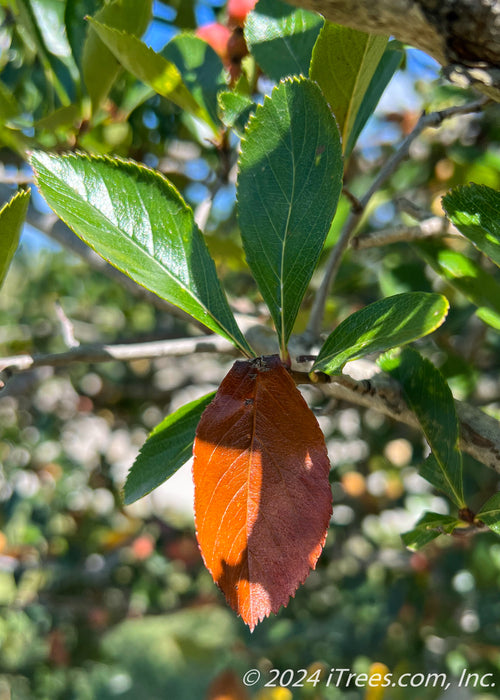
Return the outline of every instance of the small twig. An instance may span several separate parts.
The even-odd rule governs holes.
[[[7,371],[11,373],[24,371],[42,366],[64,366],[76,362],[100,363],[114,360],[127,361],[138,359],[153,359],[163,357],[175,357],[198,353],[222,353],[234,355],[239,355],[238,351],[230,342],[219,336],[214,335],[207,337],[200,337],[115,345],[88,345],[75,347],[63,353],[51,354],[26,354],[0,358],[0,371]]]
[[[379,247],[396,242],[408,242],[428,237],[451,234],[456,235],[460,235],[458,231],[448,220],[443,217],[434,216],[427,219],[414,226],[406,226],[402,225],[397,227],[375,231],[369,233],[361,236],[354,237],[350,244],[353,249],[360,250],[375,247]]]
[[[360,201],[362,208],[361,212],[352,211],[347,220],[336,244],[332,250],[327,263],[323,279],[315,297],[306,331],[304,335],[309,342],[314,342],[319,334],[324,313],[325,305],[338,270],[343,255],[355,233],[364,211],[373,196],[396,170],[399,165],[407,156],[411,145],[420,134],[427,128],[437,128],[446,119],[453,116],[467,114],[480,111],[489,100],[486,97],[475,102],[451,107],[443,110],[430,113],[423,113],[413,131],[402,141],[397,149],[382,167],[369,189]]]
[[[356,213],[363,214],[364,208],[360,200],[347,188],[343,186],[342,192],[351,203],[352,211]]]
[[[456,527],[451,534],[451,536],[457,538],[461,538],[470,537],[475,535],[484,533],[487,528],[485,524],[477,520],[475,523],[467,527]],[[448,534],[447,532],[442,534]]]
[[[422,221],[430,216],[429,215],[428,211],[406,197],[402,196],[395,199],[395,206],[398,212],[403,212],[407,214],[417,221]]]
[[[73,348],[77,347],[81,344],[75,337],[74,332],[74,328],[72,323],[65,313],[60,303],[56,300],[55,307],[56,314],[60,322],[61,328],[61,332],[64,341],[68,348]]]

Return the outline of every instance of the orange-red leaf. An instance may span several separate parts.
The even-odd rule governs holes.
[[[285,605],[316,563],[323,546],[332,509],[331,491],[328,478],[329,464],[324,438],[316,419],[277,356],[271,356],[248,361],[237,361],[224,379],[213,401],[203,413],[197,429],[194,450],[195,516],[198,541],[205,564],[232,607],[252,629],[263,618]]]

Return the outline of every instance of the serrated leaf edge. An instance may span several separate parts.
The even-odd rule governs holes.
[[[97,20],[87,15],[86,19],[96,32],[103,43],[108,49],[122,68],[130,73],[99,33],[99,28],[102,27],[108,31],[121,36],[132,42],[136,42],[151,55],[159,58],[174,69],[175,75],[177,81],[176,88],[182,87],[190,97],[196,107],[196,112],[192,115],[205,122],[212,130],[215,135],[219,137],[219,131],[206,109],[199,104],[186,85],[178,68],[173,62],[168,60],[145,43],[138,37],[122,29],[118,29]],[[151,87],[155,93],[177,105],[180,109],[184,109],[175,100],[158,92],[152,85]],[[142,83],[148,84],[147,82],[141,79]]]
[[[442,294],[431,292],[416,292],[419,294],[426,294],[439,297],[445,301],[445,307],[443,314],[429,330],[425,334],[416,336],[410,339],[403,344],[400,343],[388,348],[381,353],[381,357],[385,353],[400,347],[404,347],[417,340],[431,334],[444,323],[448,315],[450,307],[450,301]],[[310,371],[321,371],[331,375],[337,374],[341,374],[343,368],[347,362],[364,357],[365,353],[362,353],[350,358],[334,371],[330,372],[326,372],[326,368],[319,365],[317,365],[317,359]],[[403,293],[391,296],[401,296],[401,294],[412,294],[413,292],[403,292]],[[382,301],[393,297],[389,296],[377,301]],[[370,351],[366,354],[370,354],[374,351]],[[346,317],[345,322],[350,317]],[[366,306],[365,309],[372,304]],[[373,302],[374,304],[378,302]]]
[[[196,223],[193,210],[186,202],[175,186],[161,173],[145,165],[130,159],[126,159],[118,156],[112,157],[105,154],[93,155],[77,151],[69,153],[55,155],[41,151],[34,151],[29,153],[29,160],[34,172],[34,181],[41,192],[36,170],[32,163],[32,158],[40,154],[46,157],[67,160],[86,160],[90,163],[95,162],[105,162],[114,167],[122,165],[129,169],[136,169],[159,181],[178,197],[181,203],[191,214],[193,218],[193,225],[200,236],[208,255],[213,262],[205,242],[201,231]],[[162,266],[168,276],[177,282],[182,289],[208,314],[225,333],[228,338],[248,357],[254,357],[255,353],[250,347],[241,333],[242,338],[245,342],[245,346],[218,320],[202,302],[195,297],[190,289],[181,284],[171,272]],[[113,263],[98,251],[93,245],[85,243],[111,265],[128,276],[125,270]],[[72,230],[71,225],[62,217],[58,217]],[[220,284],[223,296],[227,300],[224,290]],[[167,299],[171,303],[178,308],[182,307]],[[148,288],[142,284],[135,282],[141,286]],[[228,303],[228,309],[232,312]]]

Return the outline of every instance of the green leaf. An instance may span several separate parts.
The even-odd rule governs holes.
[[[446,491],[455,504],[460,508],[465,507],[463,492],[462,465],[462,456],[458,446],[459,438],[459,425],[453,397],[448,385],[439,370],[428,360],[424,358],[414,349],[404,348],[398,358],[389,353],[379,360],[380,367],[400,381],[408,405],[415,414],[418,420],[439,467],[446,486]]]
[[[146,440],[128,474],[124,488],[124,502],[127,506],[149,493],[168,479],[191,458],[195,432],[202,413],[215,396],[215,391],[185,405],[164,419],[161,423],[157,425]]]
[[[138,283],[182,309],[214,331],[227,338],[248,355],[253,355],[237,325],[218,280],[214,264],[208,252],[202,236],[194,221],[193,213],[172,184],[160,174],[132,161],[73,154],[58,156],[36,151],[31,158],[38,186],[49,204],[77,235],[103,257]]]
[[[20,115],[21,110],[14,95],[8,87],[4,83],[0,82],[0,121],[5,122]]]
[[[3,283],[14,254],[18,246],[23,224],[25,219],[30,197],[30,190],[19,190],[0,210],[0,285]]]
[[[153,88],[155,92],[167,98],[181,108],[207,123],[217,134],[217,129],[204,106],[200,106],[184,83],[180,72],[176,65],[159,54],[131,34],[111,28],[93,20],[88,20],[101,39],[125,68],[137,78]]]
[[[0,146],[6,146],[15,152],[17,152],[21,159],[24,160],[26,156],[26,152],[33,147],[33,143],[34,139],[28,137],[20,131],[14,128],[10,128],[2,123],[0,119]]]
[[[282,78],[293,75],[308,75],[312,52],[324,21],[318,14],[294,8],[278,0],[260,0],[253,11],[249,13],[246,20],[244,30],[245,37],[249,50],[261,68],[269,77],[277,82]]]
[[[377,301],[354,313],[339,324],[326,340],[312,369],[314,371],[322,371],[330,375],[340,373],[345,363],[373,352],[383,352],[391,348],[405,344],[431,333],[442,324],[447,314],[449,306],[447,299],[441,295],[422,292],[410,292],[396,295]]]
[[[197,4],[197,0],[170,0],[168,4],[176,10],[175,25],[181,29],[186,30],[193,30],[196,28],[197,24],[195,9],[195,4]]]
[[[378,103],[387,86],[404,59],[404,51],[399,46],[399,42],[391,41],[385,50],[366,91],[356,115],[353,127],[349,134],[345,148],[345,156],[349,155],[352,151],[369,117],[373,114]]]
[[[65,3],[58,0],[29,0],[32,12],[45,45],[50,53],[62,59],[68,59],[71,55],[71,48],[66,34],[64,21],[65,7]]]
[[[108,94],[119,72],[120,66],[114,55],[101,39],[94,28],[89,26],[82,57],[82,71],[84,82],[91,100],[93,113],[95,113]],[[128,32],[133,35],[141,36],[147,27],[151,16],[152,0],[114,0],[103,6],[101,10],[94,15],[94,20],[101,24]]]
[[[500,193],[484,185],[472,184],[455,188],[443,198],[443,206],[448,216],[461,233],[474,243],[476,247],[485,254],[500,267]]]
[[[317,85],[306,79],[294,79],[281,82],[258,108],[249,122],[241,147],[238,184],[238,215],[246,258],[265,301],[269,307],[279,335],[282,357],[303,297],[316,265],[335,212],[342,185],[342,160],[339,136],[335,121]]]
[[[88,15],[92,16],[97,13],[101,5],[100,0],[66,0],[65,15],[64,19],[68,40],[71,47],[74,59],[78,67],[81,68],[85,41],[88,30],[88,26],[84,19]]]
[[[498,535],[500,535],[500,491],[491,497],[481,508],[476,517],[484,523],[489,528]]]
[[[61,105],[69,105],[73,96],[68,95],[68,88],[74,91],[73,71],[75,67],[64,29],[64,4],[55,0],[16,0],[15,8],[16,22],[23,30],[35,47],[46,77],[47,85],[57,96]],[[53,96],[49,94],[44,96],[50,103]]]
[[[226,88],[226,73],[221,60],[212,48],[204,40],[189,34],[178,34],[165,47],[162,52],[162,56],[177,67],[184,83],[200,107],[204,108],[210,117],[212,126],[218,123],[217,96],[220,91]]]
[[[453,491],[450,487],[449,481],[445,477],[443,472],[435,456],[431,453],[423,463],[419,466],[419,474],[436,488],[448,496],[453,501],[455,501],[455,495]]]
[[[431,512],[427,512],[419,521],[414,529],[406,533],[401,536],[406,547],[413,551],[418,550],[442,534],[450,534],[458,527],[464,525],[461,521],[451,516]]]
[[[446,247],[442,242],[434,240],[415,242],[413,246],[417,251],[436,272],[450,282],[452,286],[460,292],[472,303],[479,308],[476,313],[484,322],[500,331],[500,285],[493,276],[489,274],[476,263],[461,253]]]
[[[347,148],[350,135],[354,128],[358,112],[388,41],[387,37],[372,35],[347,27],[325,22],[313,51],[309,76],[318,83],[337,120],[341,134],[344,152]]]
[[[256,105],[252,99],[243,94],[231,91],[225,91],[218,94],[218,110],[219,118],[226,127],[232,128],[241,136],[243,133],[250,116],[255,112]]]
[[[82,117],[80,104],[76,103],[71,105],[59,108],[45,116],[36,122],[35,127],[38,129],[44,129],[49,130],[52,132],[57,129],[74,127],[77,123],[81,122]]]

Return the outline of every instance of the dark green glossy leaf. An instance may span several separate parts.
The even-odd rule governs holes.
[[[342,161],[339,134],[333,117],[317,85],[306,79],[294,79],[281,82],[250,119],[242,144],[239,165],[238,192],[238,213],[245,254],[263,297],[269,307],[279,335],[282,357],[303,297],[316,265],[337,206],[342,184]]]
[[[427,512],[419,521],[414,529],[402,535],[402,539],[407,548],[414,551],[418,550],[442,534],[450,534],[454,531],[456,527],[463,525],[461,521],[451,516],[431,512]]]
[[[159,94],[173,102],[180,107],[209,124],[217,134],[217,129],[204,106],[200,105],[193,96],[183,81],[181,73],[175,64],[156,52],[131,34],[101,24],[93,20],[88,20],[100,38],[125,68],[139,79],[151,87]],[[204,46],[204,42],[194,39]]]
[[[337,120],[341,134],[344,151],[346,149],[350,135],[354,128],[357,115],[376,69],[387,44],[387,37],[372,35],[350,28],[326,22],[313,49],[310,71],[310,77],[318,83]]]
[[[399,355],[389,353],[378,361],[380,366],[400,381],[407,403],[416,416],[433,453],[446,485],[446,492],[459,508],[464,507],[462,468],[462,456],[458,446],[459,438],[459,425],[453,397],[447,383],[437,368],[428,360],[424,358],[413,348],[404,348]]]
[[[184,83],[200,107],[205,109],[214,124],[218,123],[217,96],[220,91],[226,88],[226,74],[221,59],[207,43],[198,37],[188,34],[179,34],[169,42],[162,52],[162,56],[177,67]]]
[[[447,299],[440,295],[421,292],[409,292],[386,298],[369,305],[363,309],[354,313],[338,325],[326,340],[312,369],[330,374],[336,374],[340,372],[345,363],[373,352],[383,352],[391,348],[405,344],[431,333],[442,324],[447,314],[449,306]]]
[[[101,6],[100,0],[66,0],[65,15],[64,19],[68,40],[71,47],[74,59],[78,67],[81,68],[82,64],[83,49],[88,31],[88,25],[84,20],[85,17],[96,14]]]
[[[271,78],[276,81],[291,75],[308,75],[313,48],[323,24],[323,20],[319,15],[292,7],[278,0],[260,0],[253,11],[248,14],[245,24],[245,38],[250,51],[263,71]]]
[[[497,534],[500,535],[500,492],[495,494],[485,503],[477,514],[477,518],[483,522],[490,529]]]
[[[436,272],[446,279],[472,303],[478,307],[476,312],[479,318],[496,329],[500,331],[500,285],[493,276],[488,273],[475,262],[458,251],[452,250],[439,241],[435,240],[428,240],[413,244],[413,246]]]
[[[215,396],[215,391],[185,405],[164,419],[152,432],[142,447],[128,474],[124,489],[124,502],[127,506],[149,493],[169,478],[190,459],[197,426],[202,413]]]
[[[455,500],[455,495],[452,489],[451,489],[449,481],[445,478],[444,473],[434,455],[431,453],[423,463],[419,466],[419,474],[437,489],[445,494],[454,502]]]
[[[252,99],[240,93],[229,91],[223,91],[218,96],[218,108],[219,118],[226,127],[232,128],[240,135],[242,135],[251,114],[255,113],[256,105]]]
[[[30,197],[30,191],[19,190],[0,210],[0,285],[3,283],[14,254],[18,246],[23,224],[25,219]]]
[[[500,193],[484,185],[472,184],[455,188],[443,198],[443,206],[448,216],[461,233],[474,243],[473,244],[500,267]]]
[[[31,159],[39,188],[51,207],[74,231],[77,235],[113,265],[143,286],[182,309],[214,331],[229,339],[248,355],[252,353],[237,325],[218,280],[214,264],[208,252],[202,236],[194,221],[193,213],[173,185],[160,174],[131,161],[73,154],[57,156],[35,151]]]
[[[382,56],[363,98],[356,115],[354,123],[348,137],[345,149],[345,156],[349,155],[352,151],[366,123],[374,111],[381,97],[392,78],[402,62],[405,54],[403,49],[399,48],[398,42],[389,42],[389,43]]]
[[[175,21],[175,25],[181,29],[194,30],[197,26],[195,10],[195,5],[197,5],[197,0],[169,0],[169,5],[174,8],[176,12]]]
[[[97,33],[94,27],[89,26],[86,40],[83,48],[82,63],[82,73],[85,84],[92,103],[92,109],[94,113],[105,99],[119,72],[120,65],[110,49],[106,46]],[[106,4],[95,14],[94,19],[99,23],[140,37],[148,26],[151,15],[152,0],[113,0]]]

